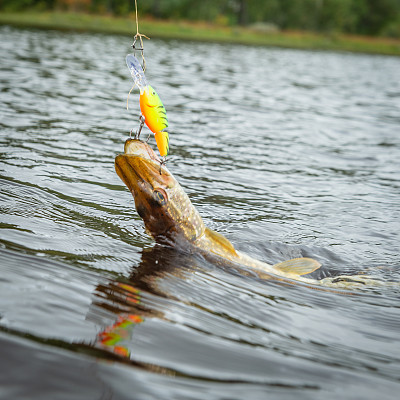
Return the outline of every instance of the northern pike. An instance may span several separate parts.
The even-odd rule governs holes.
[[[335,288],[352,288],[383,285],[384,282],[363,274],[328,277],[319,280],[304,276],[309,274],[321,267],[319,262],[311,258],[297,258],[284,261],[274,265],[259,261],[235,249],[232,243],[224,236],[206,227],[200,215],[180,185],[165,165],[160,160],[148,144],[136,139],[128,139],[125,144],[124,154],[119,154],[115,159],[115,166],[117,174],[129,189],[133,195],[137,212],[144,222],[147,232],[153,237],[156,242],[177,247],[188,247],[207,255],[211,255],[221,262],[228,262],[236,266],[243,266],[250,269],[263,279],[271,278],[293,283],[293,280],[312,285],[319,285]]]

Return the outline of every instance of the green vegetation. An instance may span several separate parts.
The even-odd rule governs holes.
[[[299,48],[335,50],[400,55],[400,0],[194,0],[138,0],[141,32],[153,37],[225,42]],[[2,0],[0,4],[0,24],[10,24],[18,26],[83,31],[90,31],[133,35],[136,31],[134,12],[134,0]]]
[[[156,19],[191,20],[203,21],[227,25],[250,25],[256,23],[266,23],[283,30],[301,30],[321,32],[340,32],[353,34],[380,35],[400,38],[400,0],[138,0],[139,11],[142,15],[151,16]],[[1,0],[0,9],[7,12],[26,11],[26,10],[49,11],[86,12],[97,14],[108,14],[118,16],[126,16],[134,11],[135,0]]]

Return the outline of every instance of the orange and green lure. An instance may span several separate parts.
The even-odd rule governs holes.
[[[126,58],[127,65],[135,83],[138,87],[140,91],[140,106],[141,112],[144,117],[144,121],[150,130],[155,134],[155,138],[160,155],[164,157],[168,154],[169,148],[169,135],[165,130],[168,126],[168,121],[165,108],[160,98],[156,92],[147,82],[143,69],[138,60],[133,54],[129,54]]]

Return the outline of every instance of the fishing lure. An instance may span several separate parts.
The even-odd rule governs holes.
[[[168,126],[168,121],[165,108],[160,98],[156,92],[148,83],[141,65],[137,58],[132,54],[128,54],[126,58],[126,62],[135,84],[140,89],[140,107],[141,113],[144,118],[141,117],[141,126],[137,135],[138,138],[144,122],[155,135],[155,138],[160,155],[165,158],[167,156],[169,149],[169,135],[165,130]]]

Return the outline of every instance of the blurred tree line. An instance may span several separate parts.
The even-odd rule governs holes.
[[[244,25],[271,26],[279,29],[308,30],[320,32],[343,32],[348,33],[400,37],[400,0],[138,0],[139,13],[143,15],[160,19],[181,19],[206,21],[224,25]],[[0,0],[0,8],[8,11],[33,10],[58,10],[99,13],[105,13],[122,16],[134,12],[134,0]]]

